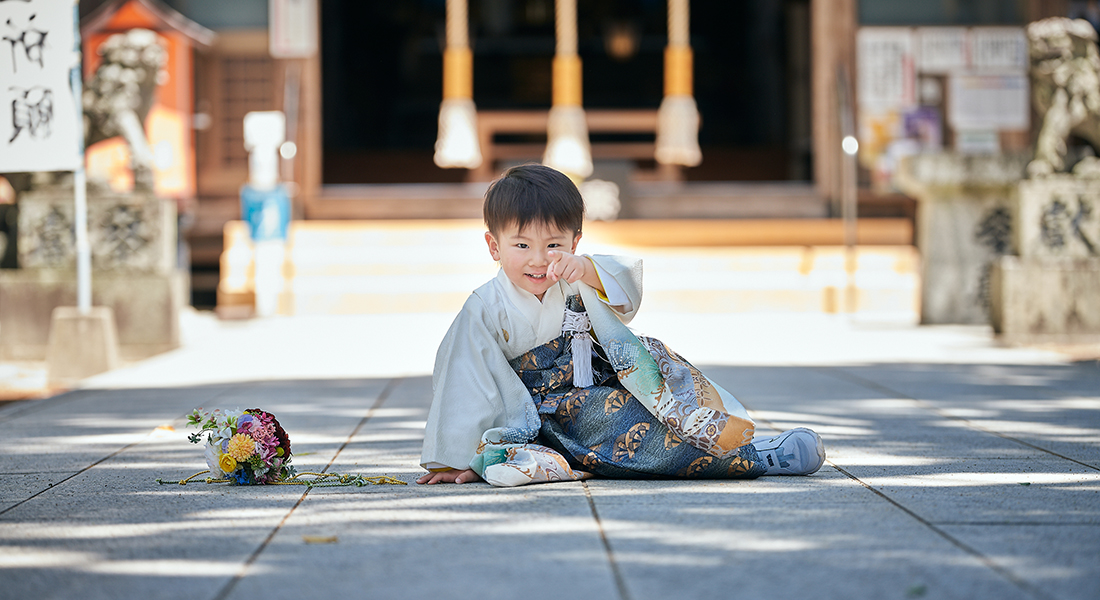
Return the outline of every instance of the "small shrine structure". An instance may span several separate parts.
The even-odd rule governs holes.
[[[110,36],[137,28],[155,31],[167,52],[167,61],[159,76],[153,106],[144,122],[147,139],[154,158],[154,189],[157,197],[175,199],[181,208],[192,201],[196,194],[195,151],[192,117],[194,113],[194,51],[208,49],[217,35],[157,0],[110,0],[85,17],[81,24],[84,75],[86,80],[95,73],[100,61],[99,48]],[[114,191],[129,191],[133,185],[133,176],[129,167],[129,149],[122,138],[117,137],[94,144],[86,150],[86,163],[90,180],[106,181]]]

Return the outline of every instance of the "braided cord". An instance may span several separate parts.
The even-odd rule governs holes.
[[[363,487],[369,485],[408,485],[403,481],[387,475],[377,476],[363,476],[359,474],[353,474],[303,472],[281,481],[272,482],[266,485],[303,485],[310,488],[319,487]],[[197,477],[210,472],[208,469],[197,473],[183,480],[165,480],[158,478],[156,482],[163,485],[170,484],[186,485]],[[208,484],[223,483],[232,483],[234,479],[208,477],[201,481]],[[301,479],[305,476],[310,476],[314,479]]]

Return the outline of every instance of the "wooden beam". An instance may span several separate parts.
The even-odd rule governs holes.
[[[844,222],[839,219],[651,219],[585,223],[585,233],[601,242],[627,246],[667,246],[671,247],[738,246],[844,246]],[[907,219],[860,219],[857,225],[857,243],[861,245],[885,245],[904,246],[913,244],[912,223]]]
[[[1051,17],[1060,16],[1064,17],[1068,15],[1070,2],[1067,0],[1027,0],[1025,10],[1025,21],[1031,22]]]

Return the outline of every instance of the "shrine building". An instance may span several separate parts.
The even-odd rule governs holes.
[[[471,98],[476,106],[480,164],[471,168],[440,168],[435,157],[441,101],[447,95],[444,56],[449,48],[448,11],[455,1],[435,0],[131,0],[176,26],[172,43],[188,43],[191,97],[172,101],[189,109],[186,172],[174,185],[193,197],[180,199],[188,216],[195,304],[211,305],[224,243],[223,224],[239,217],[239,192],[249,173],[241,123],[249,111],[280,110],[286,115],[289,150],[282,155],[281,177],[292,184],[294,217],[302,221],[478,219],[485,184],[510,165],[543,160],[547,144],[547,114],[558,96],[555,54],[561,43],[553,0],[466,0]],[[871,68],[890,72],[892,64],[856,61],[861,29],[890,27],[1021,28],[1026,22],[1067,11],[1066,0],[962,0],[928,3],[881,0],[696,0],[690,4],[686,90],[698,106],[698,165],[661,163],[655,156],[659,106],[669,92],[670,4],[665,0],[580,0],[576,2],[575,43],[581,83],[573,93],[586,113],[592,169],[585,179],[612,182],[618,187],[619,221],[756,221],[773,223],[771,239],[754,238],[759,245],[842,244],[838,223],[844,191],[843,136],[881,130],[880,123],[863,118],[861,100]],[[879,243],[913,245],[914,201],[891,186],[879,163],[860,157],[856,191],[860,219],[880,219]],[[997,152],[1027,147],[1026,128],[994,131]],[[113,0],[81,0],[82,24],[99,17]],[[942,113],[931,121],[940,132],[934,141],[949,147],[958,141]],[[889,135],[878,150],[886,158]]]

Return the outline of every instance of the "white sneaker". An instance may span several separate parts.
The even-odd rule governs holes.
[[[816,472],[823,465],[825,458],[824,445],[820,437],[812,430],[805,428],[794,428],[774,437],[755,440],[753,443],[766,467],[765,475],[807,475]]]

